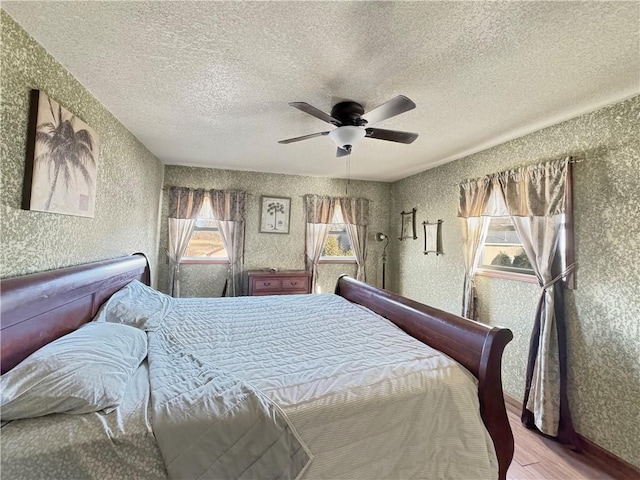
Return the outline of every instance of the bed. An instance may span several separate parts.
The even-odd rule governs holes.
[[[376,352],[386,352],[387,343],[407,344],[404,354],[412,364],[411,355],[425,345],[445,354],[435,358],[429,350],[416,361],[417,369],[404,371],[404,367],[384,367],[398,377],[394,380],[399,386],[405,377],[422,368],[420,362],[434,362],[447,367],[441,371],[456,371],[457,378],[467,375],[474,380],[472,408],[460,407],[458,425],[447,425],[437,412],[429,414],[443,430],[467,427],[469,411],[477,408],[487,439],[477,432],[469,434],[478,442],[466,440],[439,445],[435,450],[443,458],[461,458],[475,447],[468,444],[486,442],[497,464],[495,469],[498,477],[504,479],[513,455],[513,437],[508,423],[501,385],[501,360],[503,349],[512,338],[510,330],[486,326],[418,303],[343,276],[337,282],[335,295],[325,297],[340,311],[350,311],[351,322],[361,331],[368,314],[382,317],[381,322],[390,321],[403,331],[393,342],[381,341],[371,332],[355,349],[368,358],[360,369],[353,367],[353,375],[342,374],[342,379],[372,376],[371,384],[376,384],[382,368],[375,356]],[[2,372],[7,372],[39,348],[91,321],[105,302],[123,287],[136,280],[149,284],[148,264],[143,256],[135,255],[11,279],[2,280],[1,316]],[[289,368],[288,362],[278,362],[278,355],[264,363],[274,363],[276,374],[228,360],[239,355],[215,355],[215,361],[233,374],[243,373],[251,384],[282,405],[276,408],[292,419],[293,429],[297,426],[302,440],[311,442],[310,454],[315,457],[301,478],[328,478],[339,476],[328,467],[340,468],[340,453],[353,453],[349,444],[332,450],[325,445],[336,443],[338,435],[327,440],[326,428],[313,417],[330,421],[336,407],[325,403],[325,399],[345,396],[348,405],[356,384],[344,395],[332,380],[321,387],[308,385],[291,394],[292,390],[278,387],[278,369]],[[112,415],[93,414],[91,421],[103,425],[114,422],[109,431],[121,428],[120,417],[137,417],[138,423],[123,434],[123,443],[136,439],[130,447],[136,453],[132,458],[144,458],[148,463],[144,470],[134,474],[139,478],[162,478],[161,458],[150,434],[151,422],[147,414],[124,405]],[[384,431],[393,420],[410,442],[422,434],[420,425],[414,425],[412,431],[406,431],[406,419],[396,416],[403,413],[404,405],[415,403],[415,391],[397,399],[398,413],[387,404],[365,415],[359,425],[377,424],[373,426]],[[367,432],[369,459],[364,459],[363,469],[350,471],[351,478],[362,478],[367,468],[384,468],[375,466],[376,449],[396,449],[395,463],[408,463],[407,456],[420,457],[420,452],[408,452],[407,443],[394,446],[395,434],[389,429],[388,442],[378,441],[373,449]],[[261,311],[271,308],[292,312],[310,312],[322,295],[284,296],[282,304],[274,305],[276,296],[252,307]],[[23,436],[31,429],[40,433],[47,423],[64,429],[74,422],[89,423],[85,415],[50,415],[21,428]],[[343,320],[332,327],[330,317],[317,324],[324,327],[309,333],[311,342],[338,331],[337,344],[351,335]],[[136,373],[130,387],[141,398],[149,401],[149,392],[145,390],[146,361]],[[220,311],[251,310],[245,306],[260,299],[223,299],[224,308],[216,307]],[[185,310],[204,309],[210,300],[191,300],[180,303]],[[349,414],[338,415],[334,422],[347,424],[348,418],[369,410],[360,406]],[[396,464],[391,477],[421,477]],[[140,468],[115,452],[112,461],[121,467]],[[180,341],[197,338],[188,328],[181,333]],[[377,402],[379,394],[374,392],[367,401]],[[349,362],[342,361],[340,369],[351,368]],[[32,452],[32,463],[37,461],[37,452]],[[305,347],[305,355],[317,345]],[[282,328],[296,329],[293,322]],[[455,365],[449,365],[447,356],[456,361]],[[321,415],[314,415],[318,408],[324,408]],[[298,374],[285,371],[281,377]],[[317,373],[319,379],[331,376]],[[230,325],[220,327],[231,332]],[[269,337],[263,331],[257,337]],[[302,385],[299,374],[295,383]],[[224,353],[226,347],[214,350]],[[189,347],[195,352],[200,346]],[[417,347],[414,338],[422,342]],[[204,350],[203,356],[213,355]],[[203,322],[198,328],[207,328]]]

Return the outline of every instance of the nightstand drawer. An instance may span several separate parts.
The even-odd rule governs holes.
[[[308,289],[308,277],[301,277],[299,278],[285,278],[281,279],[282,289],[285,290],[302,290],[306,292]]]
[[[311,277],[310,273],[303,270],[294,270],[278,271],[261,270],[257,271],[248,271],[248,279],[249,295],[277,295],[300,294],[306,294],[310,293],[311,287]]]
[[[255,279],[253,286],[254,291],[270,291],[268,290],[276,291],[282,289],[282,284],[280,279],[274,278],[267,279]]]

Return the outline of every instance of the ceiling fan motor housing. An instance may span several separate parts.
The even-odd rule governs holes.
[[[364,108],[358,103],[351,101],[337,103],[331,110],[331,116],[341,122],[341,125],[363,126],[367,124],[367,121],[361,117],[364,113]]]

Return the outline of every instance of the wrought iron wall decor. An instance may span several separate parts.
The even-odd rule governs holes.
[[[416,221],[415,216],[416,212],[416,208],[414,208],[409,212],[401,211],[401,232],[399,240],[410,239],[417,239],[416,230]]]
[[[443,220],[439,220],[435,223],[429,223],[428,221],[422,222],[424,233],[424,254],[435,253],[439,255],[443,254],[441,233]]]

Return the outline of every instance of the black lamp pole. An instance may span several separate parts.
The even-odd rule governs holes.
[[[386,283],[386,261],[387,257],[386,252],[389,242],[389,237],[385,234],[379,231],[376,235],[376,240],[381,241],[386,240],[385,244],[383,248],[382,259],[382,289],[385,289]]]

